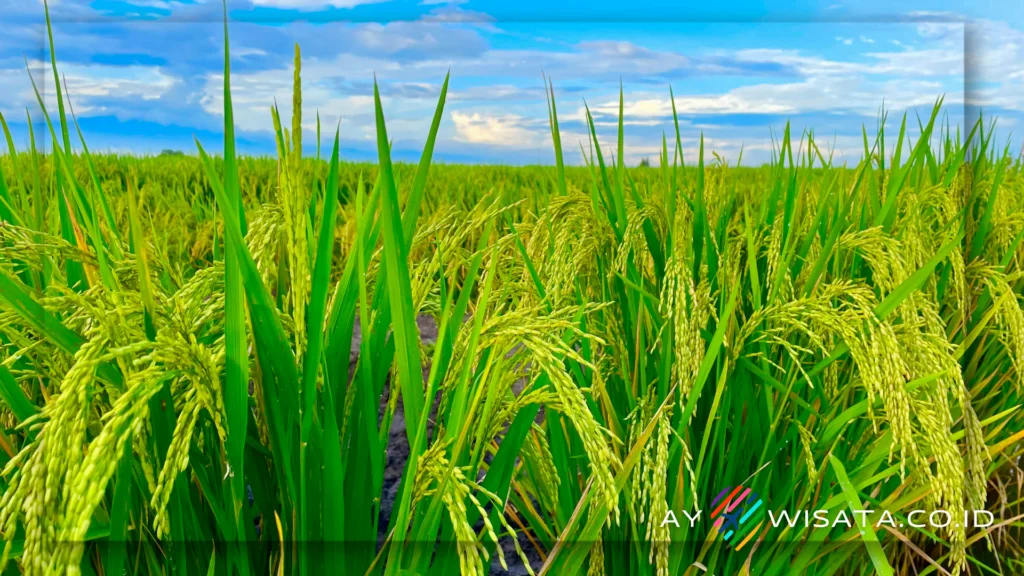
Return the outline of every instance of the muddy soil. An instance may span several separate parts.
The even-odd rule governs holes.
[[[389,431],[389,437],[385,459],[381,508],[378,533],[378,546],[383,543],[394,503],[398,493],[400,480],[409,456],[409,448],[401,398],[399,398]],[[506,535],[500,541],[508,567],[508,572],[501,567],[496,555],[491,559],[490,574],[497,575],[526,576],[528,572],[522,561],[517,555],[512,540]],[[421,339],[426,344],[433,344],[437,338],[437,327],[432,316],[419,316],[417,322]],[[527,557],[535,573],[543,563],[539,555],[523,534],[519,534],[519,542]],[[361,338],[360,324],[356,321],[350,356],[350,365],[354,369],[357,361]],[[382,419],[388,400],[389,386],[386,385],[380,407],[379,418]],[[437,408],[436,402],[431,411],[427,426],[429,435],[433,431]],[[429,358],[424,358],[423,376],[425,381],[429,374]],[[483,527],[481,523],[476,528],[478,532]]]

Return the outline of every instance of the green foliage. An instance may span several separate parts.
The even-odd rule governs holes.
[[[431,166],[447,92],[446,79],[419,164],[392,164],[383,105],[375,98],[378,163],[346,163],[339,158],[339,130],[328,159],[302,157],[300,52],[295,49],[295,115],[287,126],[273,109],[277,159],[236,156],[225,46],[225,151],[144,158],[101,154],[73,153],[59,85],[57,124],[44,112],[55,150],[12,151],[0,160],[0,520],[6,567],[31,573],[478,575],[512,561],[539,573],[566,575],[961,573],[1019,573],[1024,360],[1024,164],[991,147],[980,124],[964,139],[941,127],[939,101],[904,156],[905,121],[890,159],[881,129],[856,167],[834,166],[809,134],[795,141],[787,127],[769,166],[742,168],[699,156],[684,167],[680,133],[664,138],[658,166],[626,167],[621,99],[615,158],[602,154],[591,117],[585,167],[564,166],[553,84],[546,81],[554,167]],[[674,528],[662,522],[667,512],[706,510],[723,486],[752,488],[771,510],[887,510],[905,525],[910,509],[991,510],[997,521],[991,528],[743,528],[751,544],[736,551],[708,523]]]

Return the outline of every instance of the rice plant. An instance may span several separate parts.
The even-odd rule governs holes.
[[[1024,570],[1021,545],[1024,360],[1024,168],[981,119],[967,129],[943,127],[941,98],[910,140],[905,119],[887,149],[883,121],[856,166],[836,165],[808,132],[796,138],[787,126],[769,165],[751,168],[699,156],[684,159],[678,120],[663,141],[659,167],[626,168],[621,91],[616,153],[602,152],[592,117],[585,166],[565,165],[553,83],[547,85],[554,167],[431,166],[449,84],[446,77],[419,164],[392,164],[384,111],[375,88],[378,163],[350,164],[339,159],[339,127],[328,155],[302,141],[300,50],[295,48],[293,117],[289,123],[273,108],[278,158],[242,158],[235,152],[227,32],[225,22],[224,149],[215,155],[196,142],[196,154],[142,158],[90,153],[59,77],[52,32],[49,41],[57,111],[39,104],[52,149],[18,149],[1,116],[8,152],[0,161],[0,524],[3,570],[29,574],[343,574],[384,576],[513,573],[574,575],[765,574],[1016,574]],[[866,514],[865,524],[772,525],[768,516],[797,509]],[[733,528],[710,518],[751,493],[760,499]],[[944,526],[913,526],[913,510],[944,511],[957,520]],[[992,514],[986,527],[958,522],[977,510]]]

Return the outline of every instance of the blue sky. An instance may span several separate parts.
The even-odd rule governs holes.
[[[297,41],[303,52],[303,109],[307,150],[315,139],[315,115],[319,111],[327,136],[340,121],[344,155],[353,160],[374,158],[372,82],[377,77],[397,158],[417,159],[445,73],[451,69],[449,95],[435,153],[439,161],[520,164],[553,162],[542,73],[554,81],[567,161],[580,163],[579,142],[586,144],[584,101],[594,114],[603,150],[613,149],[619,82],[625,93],[626,128],[625,149],[629,163],[657,158],[662,132],[672,131],[669,86],[674,90],[686,154],[692,159],[702,131],[708,146],[733,161],[744,148],[744,163],[761,163],[770,156],[771,138],[790,119],[796,134],[810,127],[843,161],[856,162],[861,154],[861,125],[873,132],[883,102],[893,125],[905,111],[926,115],[936,98],[943,95],[951,124],[979,111],[999,118],[1000,136],[1013,138],[1024,111],[1024,18],[1019,7],[996,3],[791,1],[777,8],[762,2],[719,3],[562,1],[558,2],[303,0],[233,0],[229,2],[233,97],[240,150],[251,153],[274,153],[269,107],[275,102],[290,117],[292,50]],[[60,0],[51,3],[59,67],[91,149],[151,154],[167,148],[194,152],[193,134],[211,148],[219,147],[222,129],[223,6],[215,0]],[[39,119],[24,59],[39,82],[46,83],[48,107],[55,107],[41,2],[26,0],[5,8],[0,19],[0,107],[21,147],[28,141],[25,107]]]

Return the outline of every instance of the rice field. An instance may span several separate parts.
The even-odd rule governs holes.
[[[626,167],[621,99],[616,147],[602,150],[591,118],[585,166],[566,166],[555,89],[547,85],[554,167],[430,165],[446,101],[446,78],[419,164],[392,164],[385,112],[375,92],[378,163],[340,160],[337,130],[328,150],[302,140],[300,54],[295,52],[294,117],[269,114],[277,139],[277,158],[241,157],[234,148],[228,45],[225,38],[224,149],[153,158],[90,153],[52,63],[53,78],[33,78],[34,86],[56,90],[57,109],[38,103],[48,131],[20,150],[3,121],[8,153],[0,159],[0,522],[3,573],[363,575],[690,575],[1021,574],[1024,368],[1024,167],[982,119],[964,128],[945,124],[940,99],[927,117],[902,119],[898,134],[864,131],[864,161],[839,166],[809,134],[781,133],[771,164],[746,168],[702,149],[696,158],[683,157],[678,122],[667,126],[661,157],[649,167]],[[866,523],[772,525],[779,513],[805,510],[866,517]],[[916,525],[914,511],[948,513],[947,525]],[[992,515],[984,527],[960,521],[979,511]]]

